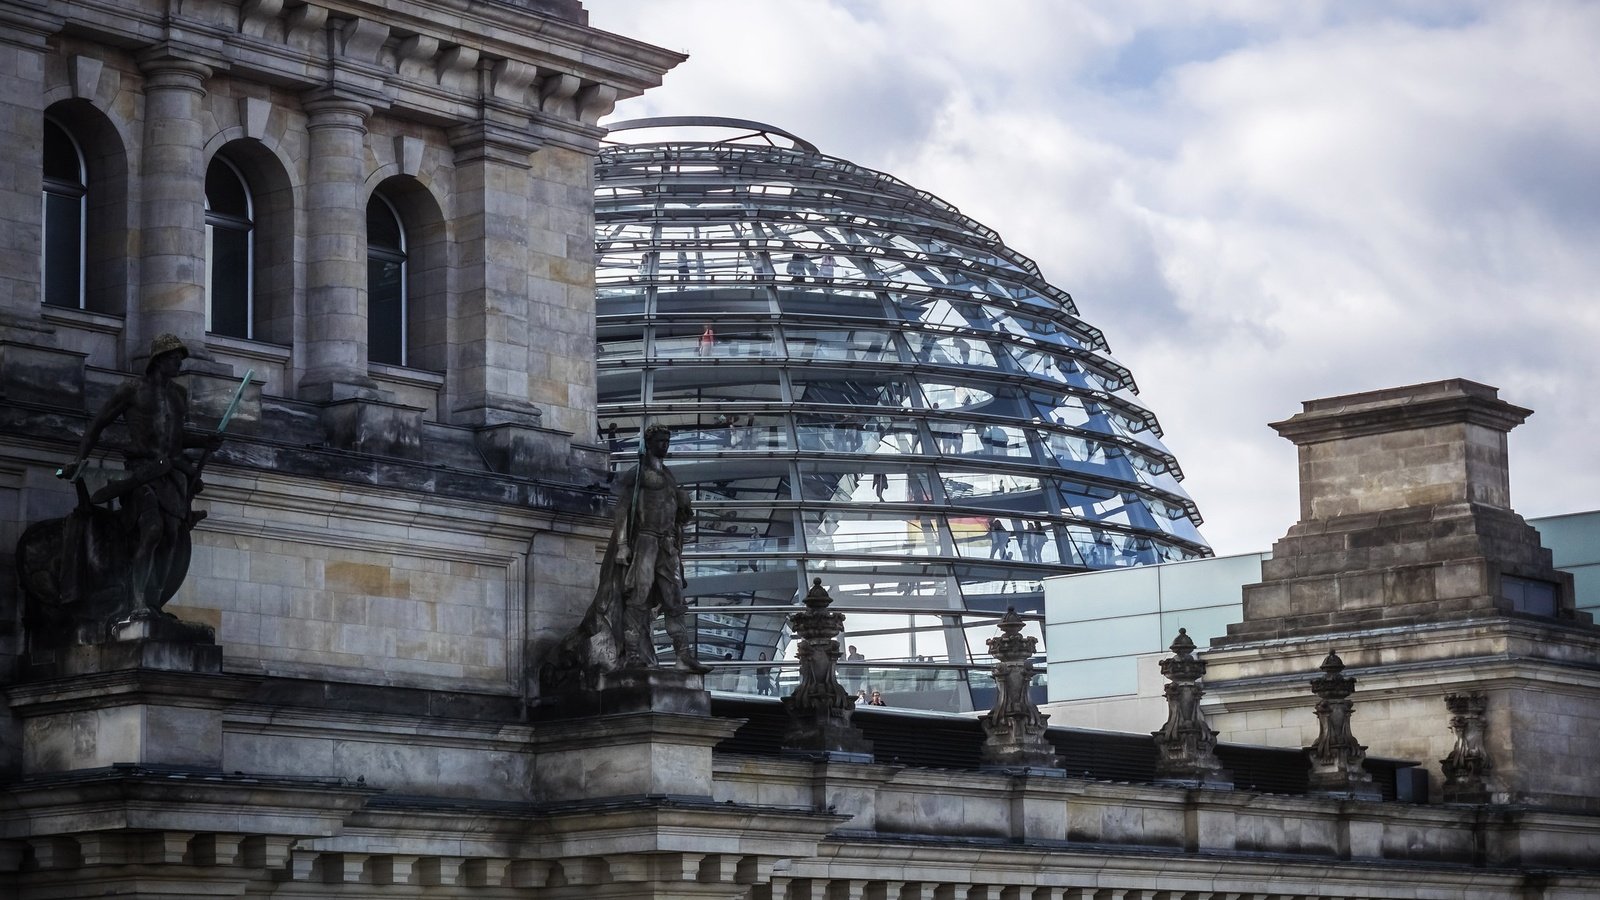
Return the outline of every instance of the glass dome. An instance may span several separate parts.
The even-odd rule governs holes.
[[[1034,263],[1005,246],[998,235],[929,193],[834,157],[779,129],[739,120],[672,117],[618,123],[597,162],[596,205],[599,421],[616,466],[631,465],[643,426],[659,422],[673,429],[671,469],[695,499],[698,517],[686,540],[685,567],[703,658],[728,661],[710,686],[755,691],[757,660],[783,658],[785,616],[813,578],[822,578],[851,631],[841,639],[868,659],[848,671],[851,690],[872,684],[899,705],[952,709],[986,708],[981,678],[967,679],[1007,606],[1038,619],[1045,575],[1211,556],[1155,416],[1139,402],[1132,374],[1111,355],[1102,332],[1078,318],[1071,296],[1045,282]]]

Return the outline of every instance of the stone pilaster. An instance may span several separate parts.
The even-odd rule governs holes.
[[[211,68],[199,61],[158,48],[143,55],[140,62],[144,77],[144,132],[141,165],[140,297],[136,331],[128,353],[137,360],[145,357],[151,338],[164,333],[176,334],[190,350],[191,358],[205,356],[205,161],[201,109]]]
[[[0,124],[0,147],[12,175],[0,183],[0,327],[39,322],[40,291],[39,264],[43,241],[41,215],[44,62],[47,36],[59,28],[59,20],[47,14],[48,3],[14,2],[0,6]]]
[[[308,115],[309,153],[306,199],[307,328],[300,391],[302,399],[324,402],[353,399],[378,399],[381,395],[368,373],[365,159],[366,121],[373,111],[371,105],[327,90],[310,95],[303,105]]]
[[[507,424],[534,426],[540,423],[540,412],[529,400],[527,373],[534,350],[530,322],[528,221],[532,213],[530,195],[530,157],[539,143],[511,128],[485,121],[455,129],[450,137],[456,152],[456,224],[459,309],[448,376],[451,420],[458,424],[483,427]]]

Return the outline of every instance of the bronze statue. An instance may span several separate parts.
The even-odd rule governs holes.
[[[676,670],[702,675],[711,669],[697,659],[687,622],[682,557],[685,525],[693,518],[692,502],[665,465],[671,430],[659,424],[646,428],[639,464],[620,477],[613,529],[603,562],[596,596],[582,624],[558,646],[543,675],[547,686],[557,688],[581,677],[586,687],[593,687],[595,675],[620,669],[650,668],[657,665],[651,626],[658,608],[676,655]]]
[[[131,616],[155,617],[183,583],[190,557],[189,531],[205,516],[191,507],[202,486],[200,474],[207,458],[222,442],[221,432],[203,433],[187,429],[188,394],[175,380],[189,351],[175,335],[164,334],[154,339],[144,375],[121,384],[86,428],[75,461],[56,473],[74,483],[79,505],[69,517],[37,523],[25,532],[18,545],[19,574],[29,605],[30,632],[47,631],[71,618],[78,642],[104,640],[108,627]],[[90,493],[84,478],[88,459],[106,429],[121,419],[128,436],[122,450],[125,474]],[[184,453],[194,447],[203,449],[199,459]]]

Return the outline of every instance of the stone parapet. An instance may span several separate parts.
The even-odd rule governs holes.
[[[1418,760],[1429,770],[1432,796],[1442,796],[1444,781],[1440,763],[1456,744],[1445,697],[1457,692],[1484,691],[1487,699],[1487,748],[1494,765],[1489,801],[1600,812],[1589,754],[1573,746],[1571,736],[1600,730],[1600,639],[1591,628],[1557,628],[1526,620],[1487,618],[1472,621],[1392,628],[1342,635],[1335,641],[1345,662],[1362,680],[1355,720],[1363,741],[1374,755]],[[1317,727],[1303,688],[1333,638],[1297,638],[1231,646],[1209,652],[1207,717],[1228,741],[1306,747],[1317,738]]]

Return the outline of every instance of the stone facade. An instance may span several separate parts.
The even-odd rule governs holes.
[[[1300,447],[1302,516],[1262,565],[1262,583],[1245,586],[1243,616],[1208,652],[1212,723],[1230,740],[1308,747],[1317,736],[1316,722],[1305,710],[1301,684],[1333,646],[1362,681],[1359,721],[1371,754],[1426,761],[1435,795],[1446,787],[1439,762],[1455,747],[1447,696],[1479,689],[1485,694],[1484,743],[1493,766],[1485,793],[1500,801],[1600,811],[1600,789],[1586,744],[1572,737],[1600,727],[1600,631],[1573,604],[1571,575],[1555,570],[1536,533],[1509,506],[1505,434],[1530,413],[1498,399],[1495,388],[1454,380],[1307,402],[1302,413],[1274,427]]]

